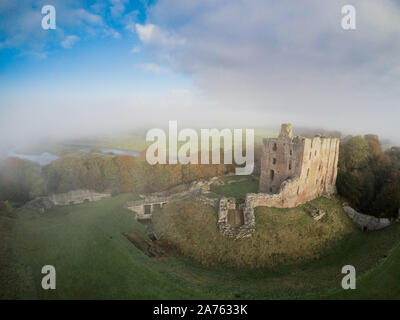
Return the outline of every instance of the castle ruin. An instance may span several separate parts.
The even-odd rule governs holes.
[[[310,138],[299,136],[293,136],[292,128],[290,124],[283,124],[278,138],[269,138],[263,140],[263,151],[261,161],[261,168],[259,188],[260,194],[248,194],[246,200],[250,201],[253,206],[266,206],[286,208],[297,206],[311,200],[324,194],[329,194],[335,192],[335,188],[337,173],[337,169],[339,150],[339,139],[334,137],[315,136],[314,138]]]
[[[204,181],[193,182],[189,189],[183,192],[166,197],[159,194],[153,196],[149,195],[140,200],[132,201],[127,204],[128,208],[136,213],[137,219],[150,218],[154,206],[161,206],[167,202],[191,198],[212,206],[218,210],[218,228],[223,235],[237,239],[249,237],[255,230],[255,223],[254,208],[261,206],[284,208],[290,208],[298,206],[323,195],[328,195],[335,192],[340,139],[333,137],[316,136],[312,138],[300,136],[293,136],[291,124],[282,124],[280,135],[276,138],[263,139],[263,149],[260,168],[259,193],[247,193],[245,203],[237,204],[235,198],[227,198],[213,199],[207,198],[204,194],[208,192],[211,185],[219,182],[223,184],[217,177]],[[306,209],[315,220],[320,220],[326,213],[308,203]]]

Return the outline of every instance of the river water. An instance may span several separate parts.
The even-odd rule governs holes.
[[[31,161],[37,163],[42,166],[45,166],[49,164],[53,161],[59,158],[60,157],[56,155],[48,152],[45,152],[41,154],[36,155],[32,154],[28,154],[16,153],[14,150],[10,150],[5,154],[5,158],[12,157],[16,157],[22,159]],[[103,153],[112,153],[118,155],[128,155],[136,157],[139,156],[139,152],[135,151],[129,151],[116,149],[102,148],[103,149],[98,149]]]
[[[104,153],[112,153],[120,155],[128,155],[136,157],[139,156],[139,152],[135,151],[130,151],[115,149],[114,149],[103,148],[99,150]]]
[[[41,154],[37,155],[25,154],[15,153],[14,151],[10,151],[7,153],[7,157],[16,157],[22,159],[31,161],[40,164],[38,165],[44,166],[59,158],[57,155],[51,153],[45,152]]]

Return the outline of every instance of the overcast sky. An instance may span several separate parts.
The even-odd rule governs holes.
[[[354,0],[350,1],[288,0],[271,1],[197,0],[128,1],[124,0],[92,1],[26,1],[2,0],[0,4],[0,142],[39,141],[43,137],[62,138],[133,129],[139,126],[166,126],[169,120],[178,120],[182,127],[199,126],[205,128],[216,126],[257,127],[275,126],[283,122],[290,122],[295,126],[323,127],[348,133],[376,133],[399,144],[400,87],[400,2],[395,0]],[[41,7],[48,4],[56,7],[56,30],[43,30],[41,26]],[[343,30],[341,26],[342,8],[346,3],[356,7],[356,30]]]

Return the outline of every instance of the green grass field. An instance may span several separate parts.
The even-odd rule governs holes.
[[[250,176],[242,177],[244,176],[231,176],[229,177],[224,177],[223,180],[226,184],[219,186],[212,186],[210,191],[209,197],[219,197],[224,196],[229,197],[233,197],[244,200],[247,193],[258,192],[259,182]],[[235,182],[235,180],[239,182],[233,183],[228,182]],[[241,181],[242,179],[246,179],[245,181]]]
[[[0,285],[0,298],[58,299],[255,299],[348,298],[400,298],[400,223],[380,231],[366,233],[356,230],[346,234],[337,242],[316,258],[303,262],[253,269],[236,269],[218,266],[206,267],[192,259],[177,255],[163,258],[150,258],[128,241],[121,233],[134,230],[144,233],[144,227],[135,221],[133,214],[123,206],[133,196],[125,194],[96,202],[56,208],[43,214],[25,210],[20,210],[8,235],[13,251],[13,258],[9,260],[9,268],[1,270]],[[358,272],[357,290],[347,291],[340,289],[341,269],[344,264],[353,264]],[[57,274],[57,290],[46,291],[41,288],[41,267],[48,264],[55,266]],[[278,223],[279,215],[274,215],[272,219]],[[2,259],[10,256],[0,255]]]

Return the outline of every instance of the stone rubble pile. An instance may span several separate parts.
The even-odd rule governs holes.
[[[317,221],[319,220],[326,214],[325,211],[315,206],[308,202],[304,205],[304,209],[308,212],[313,219]]]
[[[218,219],[217,225],[221,234],[225,236],[237,239],[245,238],[249,237],[253,234],[255,230],[255,226],[254,211],[246,209],[243,203],[237,207],[235,198],[230,198],[222,197],[219,202]],[[228,223],[228,216],[229,210],[235,210],[238,209],[243,215],[243,224],[237,227],[233,226]]]

